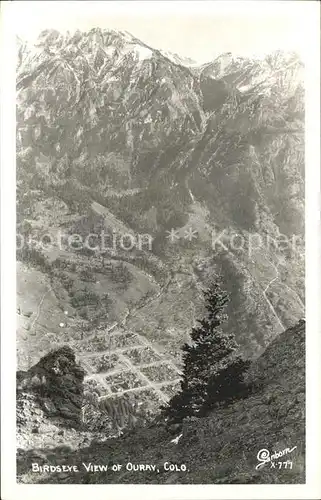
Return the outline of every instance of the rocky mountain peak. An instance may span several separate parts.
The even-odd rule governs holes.
[[[174,62],[156,49],[152,49],[128,33],[111,30],[94,29],[87,32],[62,35],[52,31],[44,34],[42,46],[34,50],[26,47],[17,74],[17,154],[19,223],[27,219],[35,237],[44,231],[49,219],[54,233],[62,226],[70,232],[79,218],[84,227],[99,216],[109,228],[122,227],[126,232],[149,233],[154,240],[152,251],[140,256],[151,288],[165,290],[166,297],[161,305],[152,301],[153,307],[165,307],[161,314],[166,325],[164,344],[173,343],[173,337],[183,339],[195,315],[193,311],[177,325],[175,309],[168,314],[167,302],[187,305],[181,287],[173,284],[175,300],[169,299],[167,283],[171,283],[177,259],[183,263],[192,284],[188,303],[199,300],[198,289],[210,273],[220,273],[231,287],[230,327],[235,330],[244,349],[252,353],[263,347],[278,333],[291,325],[303,314],[303,288],[302,251],[292,246],[292,237],[302,234],[304,221],[304,94],[302,84],[290,76],[303,68],[297,58],[278,53],[262,59],[235,57],[228,53],[196,70]],[[215,235],[224,230],[228,235],[235,233],[244,243],[244,248],[225,251],[223,247],[215,248]],[[143,328],[154,320],[148,300],[140,318],[132,319],[131,328]],[[129,307],[121,294],[111,286],[113,298],[118,321]],[[131,271],[140,284],[142,277],[137,262],[138,254],[128,252],[120,257],[132,266]],[[280,233],[288,239],[289,248],[271,248],[266,237],[277,238]],[[170,237],[172,230],[191,235],[191,240],[177,240],[179,252]],[[66,204],[66,212],[54,208],[54,217],[39,196],[56,206],[59,200]],[[97,282],[105,275],[104,263],[96,257]],[[196,258],[203,261],[206,272],[200,273],[193,268]],[[249,248],[253,234],[262,242],[261,248]],[[74,266],[75,254],[71,250],[65,258]],[[136,302],[135,285],[127,299]],[[58,277],[64,289],[68,276]],[[67,289],[67,304],[73,300]],[[59,250],[55,250],[53,260],[59,257]],[[74,274],[69,281],[78,282]]]

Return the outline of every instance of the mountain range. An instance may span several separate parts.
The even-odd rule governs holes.
[[[242,351],[248,358],[256,358],[277,335],[296,324],[304,314],[304,65],[295,53],[274,52],[260,59],[237,57],[227,53],[204,65],[150,47],[127,32],[96,29],[64,35],[54,30],[43,31],[34,47],[19,39],[17,43],[17,232],[24,244],[18,248],[18,328],[17,341],[18,369],[27,370],[52,349],[67,345],[73,348],[86,372],[85,382],[103,394],[149,388],[157,395],[155,405],[167,399],[176,390],[181,368],[180,346],[189,339],[189,332],[203,313],[202,291],[215,276],[220,276],[230,296],[226,330],[234,333]],[[79,248],[66,240],[76,234],[84,239],[91,233],[95,245],[103,231],[112,242],[105,248]],[[116,367],[127,374],[120,381],[107,374]],[[157,363],[164,364],[164,371],[156,369]]]

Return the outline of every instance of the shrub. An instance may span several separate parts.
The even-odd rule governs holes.
[[[96,279],[93,272],[88,269],[82,269],[80,273],[80,278],[82,281],[91,282],[95,282],[96,280]]]

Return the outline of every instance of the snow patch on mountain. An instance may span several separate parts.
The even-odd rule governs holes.
[[[138,56],[140,61],[151,58],[153,55],[153,51],[143,46],[138,45],[136,46],[135,47],[135,51]]]

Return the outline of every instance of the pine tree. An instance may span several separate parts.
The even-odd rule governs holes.
[[[192,343],[183,345],[183,356],[184,366],[180,392],[170,400],[168,406],[162,409],[170,424],[180,422],[187,416],[203,416],[210,407],[217,402],[231,399],[241,391],[243,373],[249,364],[237,353],[238,346],[233,335],[222,332],[220,325],[227,318],[224,312],[228,301],[228,295],[220,287],[218,282],[214,282],[204,294],[207,317],[199,321],[199,326],[192,329],[191,336]]]

